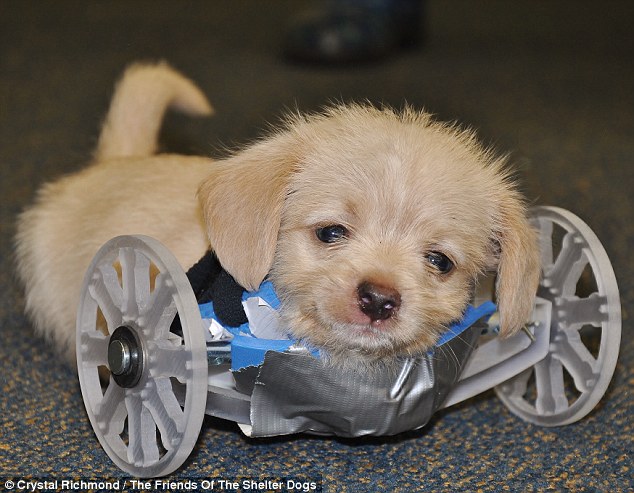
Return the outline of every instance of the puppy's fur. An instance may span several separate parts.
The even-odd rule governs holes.
[[[119,234],[146,234],[163,241],[187,270],[211,245],[225,268],[244,288],[255,289],[268,275],[282,299],[282,313],[293,335],[327,351],[335,361],[358,360],[371,361],[418,353],[430,347],[447,324],[460,317],[470,299],[477,275],[490,268],[498,269],[497,293],[503,336],[516,332],[530,317],[539,274],[538,251],[535,236],[525,217],[525,207],[500,159],[481,147],[471,133],[432,121],[429,115],[408,109],[401,113],[359,105],[333,107],[319,115],[290,117],[281,130],[222,161],[175,155],[155,155],[158,128],[167,105],[191,114],[208,115],[212,109],[202,93],[188,80],[165,64],[131,66],[116,89],[91,166],[41,188],[35,204],[20,216],[16,244],[19,274],[26,287],[26,307],[41,332],[53,339],[70,360],[74,359],[75,316],[83,273],[101,244]],[[390,299],[380,306],[379,315],[362,308],[369,295]]]

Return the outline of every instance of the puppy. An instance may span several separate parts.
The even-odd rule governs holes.
[[[76,311],[84,272],[101,244],[120,234],[143,234],[157,238],[173,252],[185,270],[191,266],[211,247],[226,270],[245,288],[253,290],[266,278],[272,281],[282,302],[281,314],[293,336],[327,352],[333,361],[383,361],[427,351],[450,322],[459,319],[471,297],[478,276],[488,269],[497,269],[497,295],[503,336],[514,334],[531,315],[539,274],[537,238],[527,222],[525,206],[501,159],[482,147],[472,133],[433,121],[429,115],[409,109],[400,112],[363,105],[335,106],[317,115],[289,117],[280,130],[225,159],[216,161],[203,157],[156,154],[158,128],[168,105],[193,115],[208,115],[212,110],[205,97],[190,80],[163,64],[130,66],[117,86],[91,166],[40,189],[35,204],[19,216],[16,244],[18,273],[26,288],[26,308],[40,332],[52,339],[69,360],[74,360]]]

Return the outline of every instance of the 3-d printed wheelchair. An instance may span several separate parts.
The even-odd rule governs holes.
[[[619,294],[614,272],[604,249],[591,229],[571,212],[552,207],[533,208],[530,219],[540,234],[542,275],[531,322],[525,331],[503,341],[495,335],[495,314],[490,318],[492,302],[486,301],[446,338],[428,354],[403,360],[398,370],[364,374],[325,365],[313,351],[289,341],[264,341],[256,338],[236,337],[234,341],[212,341],[185,273],[170,252],[156,240],[136,235],[113,238],[100,249],[85,275],[77,321],[77,353],[79,380],[87,413],[99,441],[112,460],[123,470],[138,477],[156,477],[172,473],[187,459],[197,440],[205,414],[232,420],[249,436],[268,436],[303,432],[344,436],[387,435],[423,427],[434,412],[492,388],[510,411],[527,421],[548,427],[576,422],[590,412],[605,394],[615,368],[620,345],[621,317]],[[235,361],[246,350],[247,362],[236,368]],[[173,329],[176,316],[180,319],[178,331]]]

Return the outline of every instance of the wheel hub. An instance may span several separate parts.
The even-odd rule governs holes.
[[[137,385],[143,373],[143,350],[141,342],[137,334],[132,328],[125,326],[121,326],[114,331],[110,339],[108,347],[108,365],[114,380],[120,387],[127,388],[131,388]]]

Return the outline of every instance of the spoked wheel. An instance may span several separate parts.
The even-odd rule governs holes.
[[[77,319],[77,358],[79,379],[87,413],[99,441],[110,457],[121,469],[137,477],[154,477],[170,474],[187,459],[199,435],[205,411],[207,394],[207,363],[205,342],[197,303],[185,274],[171,253],[155,239],[139,236],[123,236],[112,239],[99,250],[85,276]],[[172,329],[172,323],[178,314],[180,329]],[[176,396],[185,388],[185,398],[179,401]]]
[[[606,391],[614,372],[619,352],[621,329],[621,311],[618,287],[610,261],[600,241],[585,223],[568,211],[552,207],[539,207],[532,210],[532,223],[538,230],[541,250],[542,274],[538,295],[552,302],[553,311],[550,332],[550,349],[548,355],[539,363],[497,387],[496,393],[511,411],[525,420],[543,426],[555,426],[569,424],[582,418],[594,408]]]

